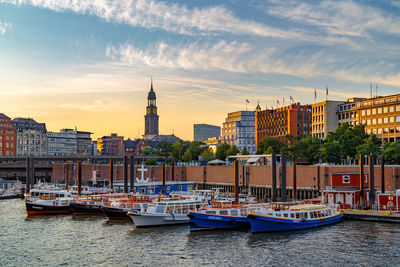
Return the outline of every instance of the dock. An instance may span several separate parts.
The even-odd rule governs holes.
[[[371,221],[380,222],[389,222],[400,223],[400,214],[395,212],[385,211],[362,210],[348,209],[347,209],[342,210],[342,211],[344,215],[344,219],[357,220]]]

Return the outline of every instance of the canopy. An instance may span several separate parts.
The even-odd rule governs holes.
[[[210,162],[209,160],[208,165],[213,165],[224,164],[227,162],[217,159],[211,161]]]

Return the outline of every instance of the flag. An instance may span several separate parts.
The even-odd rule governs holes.
[[[277,104],[280,105],[279,99],[278,101],[277,99]]]
[[[317,93],[315,87],[314,89],[314,95],[315,101],[317,98]]]
[[[328,88],[326,84],[326,95],[328,95]]]
[[[248,99],[246,99],[246,103],[250,103]]]
[[[290,96],[290,101],[294,102],[294,98],[293,100],[292,96]]]
[[[285,104],[285,100],[283,96],[283,107]]]

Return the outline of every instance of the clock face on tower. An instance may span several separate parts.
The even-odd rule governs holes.
[[[147,114],[150,114],[150,108],[147,108]]]
[[[156,114],[157,114],[157,108],[153,108],[153,113]]]

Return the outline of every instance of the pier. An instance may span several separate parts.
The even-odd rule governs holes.
[[[355,220],[369,221],[380,222],[385,222],[400,223],[400,214],[395,212],[385,211],[364,210],[347,209],[343,210],[342,210],[344,215],[344,219]]]

